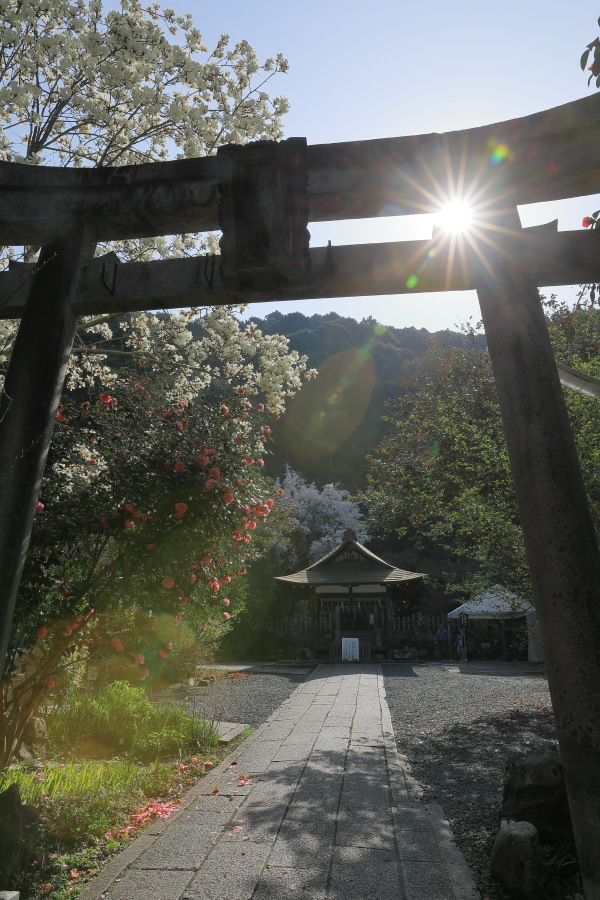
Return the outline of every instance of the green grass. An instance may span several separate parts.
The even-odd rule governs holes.
[[[204,752],[218,744],[218,737],[212,729],[212,724],[177,705],[153,706],[143,689],[122,681],[118,681],[105,686],[96,693],[90,694],[75,690],[66,696],[58,709],[48,720],[48,735],[54,753],[104,758],[116,754],[127,754],[144,762],[193,750]]]
[[[172,777],[173,766],[160,761],[147,768],[134,761],[120,760],[103,762],[87,760],[80,763],[48,763],[41,767],[33,767],[29,764],[21,764],[10,767],[0,774],[0,791],[14,783],[18,784],[22,801],[36,807],[42,818],[44,829],[58,841],[66,843],[94,839],[126,822],[132,808],[161,792]]]
[[[165,812],[205,773],[204,761],[218,762],[224,754],[211,723],[176,705],[154,707],[142,689],[123,682],[115,682],[93,693],[74,689],[47,719],[49,760],[16,764],[0,772],[0,791],[14,783],[18,785],[22,801],[35,807],[42,818],[34,854],[18,883],[10,886],[21,891],[21,900],[66,900],[74,897],[105,860],[158,814]]]

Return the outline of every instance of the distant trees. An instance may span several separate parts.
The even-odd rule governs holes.
[[[530,593],[528,571],[489,355],[473,343],[469,350],[432,345],[424,368],[406,385],[407,391],[389,404],[388,424],[390,432],[369,457],[368,486],[361,496],[369,511],[367,527],[379,535],[395,531],[416,546],[426,539],[471,562],[472,574],[461,582],[464,590],[475,590],[498,582],[524,597]],[[592,303],[571,309],[553,300],[546,303],[548,326],[558,360],[572,367],[599,377],[600,312]],[[595,521],[600,531],[600,404],[598,400],[567,389],[566,399]]]
[[[423,357],[433,336],[443,344],[468,346],[468,339],[460,333],[444,332],[432,335],[424,329],[386,327],[370,316],[360,321],[334,313],[306,316],[300,313],[287,314],[277,311],[261,319],[251,318],[264,334],[286,334],[292,349],[308,356],[310,365],[319,369],[319,376],[290,404],[285,419],[273,428],[275,458],[271,471],[283,478],[285,464],[302,473],[309,481],[339,483],[353,493],[362,486],[365,468],[364,457],[386,432],[382,420],[383,404],[386,399],[399,394],[408,373]],[[485,345],[484,338],[477,336],[476,345]]]

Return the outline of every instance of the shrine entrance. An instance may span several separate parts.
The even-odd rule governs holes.
[[[398,629],[394,627],[396,615],[396,603],[408,600],[425,576],[397,568],[377,556],[357,541],[354,532],[347,530],[341,543],[326,556],[307,568],[286,576],[277,576],[275,580],[290,584],[305,585],[311,592],[311,623],[312,645],[308,648],[314,658],[329,661],[352,660],[380,660],[389,659],[399,652]]]
[[[600,247],[596,232],[558,233],[556,224],[523,230],[516,205],[600,193],[600,94],[531,116],[464,131],[308,147],[303,139],[219,149],[215,157],[100,169],[65,169],[0,162],[0,240],[6,245],[43,247],[37,264],[15,266],[0,275],[0,316],[21,319],[0,401],[0,558],[1,588],[0,663],[4,660],[25,556],[78,315],[204,305],[477,289],[497,389],[538,616],[580,864],[588,900],[600,900],[600,594],[600,552],[537,289],[545,285],[600,283]],[[308,222],[434,212],[454,197],[474,206],[481,227],[464,238],[434,233],[432,240],[344,247],[309,248]],[[121,264],[114,254],[94,259],[97,242],[211,230],[222,229],[221,256]]]

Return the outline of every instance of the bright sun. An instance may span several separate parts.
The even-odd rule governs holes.
[[[463,233],[468,230],[472,222],[473,216],[472,210],[470,206],[465,200],[455,199],[446,204],[436,216],[436,224],[441,228],[453,234]]]

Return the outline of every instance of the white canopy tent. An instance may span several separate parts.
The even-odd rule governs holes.
[[[492,619],[507,620],[522,617],[526,618],[528,637],[528,660],[534,662],[543,661],[543,654],[537,624],[537,616],[534,606],[529,602],[522,599],[499,585],[481,594],[447,614],[449,619],[458,619],[462,613],[467,613],[470,619],[488,620]]]

